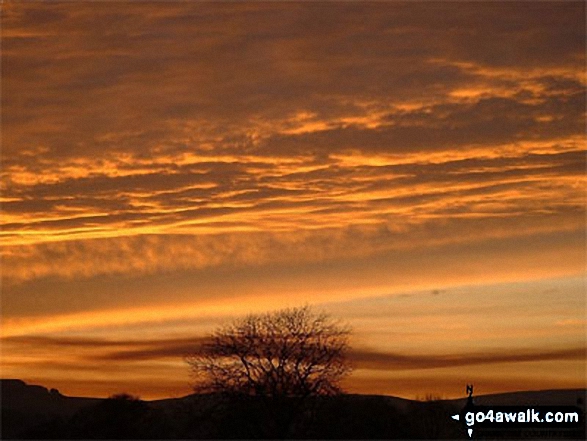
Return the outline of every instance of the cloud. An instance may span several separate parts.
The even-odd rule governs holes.
[[[29,348],[33,351],[67,351],[72,350],[86,352],[86,362],[90,360],[101,361],[116,361],[156,360],[166,358],[181,358],[189,354],[197,352],[198,348],[205,339],[204,337],[197,337],[149,340],[129,340],[74,337],[59,337],[26,335],[1,338],[4,344],[17,345]],[[76,365],[70,364],[71,369]]]
[[[581,184],[584,165],[583,23],[579,18],[583,6],[572,3],[523,7],[515,5],[466,7],[383,4],[372,5],[344,4],[119,4],[115,5],[53,4],[7,5],[3,21],[4,110],[3,145],[3,240],[8,246],[153,234],[218,234],[251,231],[280,234],[284,231],[345,228],[360,225],[412,224],[451,216],[506,217],[517,223],[538,212],[563,213],[573,218],[582,206]],[[13,248],[4,252],[11,257],[22,251]]]
[[[215,212],[226,216],[200,224],[194,223],[194,214],[185,220],[185,234],[135,234],[131,226],[127,232],[121,224],[118,237],[92,238],[95,233],[90,231],[90,238],[83,239],[83,224],[70,240],[6,246],[3,250],[3,278],[8,285],[50,277],[70,279],[112,274],[135,276],[171,271],[260,267],[271,264],[312,265],[346,259],[375,259],[385,253],[412,255],[426,249],[449,252],[451,246],[477,247],[479,255],[485,255],[489,241],[522,242],[532,237],[544,244],[569,235],[582,236],[583,211],[573,199],[562,202],[540,203],[525,200],[519,186],[500,188],[504,195],[512,192],[511,201],[506,196],[499,203],[493,200],[493,188],[486,197],[479,189],[469,194],[463,190],[455,191],[451,201],[436,194],[372,200],[369,207],[363,207],[361,202],[318,207],[306,207],[306,219],[292,219],[290,213],[304,206],[279,203],[271,219],[265,219],[268,213],[264,209],[248,211],[250,221],[240,213],[238,221],[226,215],[232,210],[219,210]],[[84,218],[95,229],[99,221],[107,225],[111,220],[110,215],[103,218]],[[54,223],[75,224],[84,219],[68,219]],[[512,221],[524,226],[524,231],[511,230]],[[467,201],[468,197],[476,201],[474,210]],[[527,213],[519,212],[522,204],[526,204]],[[154,228],[157,222],[150,220],[148,228]],[[249,224],[250,231],[240,229]],[[114,215],[120,222],[125,217]],[[181,224],[181,217],[176,216],[176,221]]]
[[[565,92],[558,96],[537,96],[538,103],[529,104],[518,98],[486,97],[472,103],[444,103],[429,106],[410,112],[393,113],[386,115],[380,126],[373,128],[357,126],[338,126],[324,130],[294,135],[276,134],[260,147],[262,154],[278,156],[299,155],[317,155],[348,151],[404,153],[424,151],[468,148],[481,145],[490,146],[498,145],[521,139],[557,139],[579,134],[584,126],[582,112],[586,105],[582,86],[577,83],[569,96]],[[548,119],[540,123],[540,117]]]
[[[51,336],[26,335],[22,336],[2,337],[3,342],[22,345],[39,346],[47,348],[65,348],[76,347],[88,349],[96,348],[131,347],[173,346],[189,344],[197,346],[200,340],[196,338],[170,339],[148,340],[129,340],[113,339],[93,337],[63,337]]]
[[[460,355],[410,355],[364,350],[353,350],[350,354],[349,358],[357,368],[392,371],[397,370],[413,370],[447,368],[474,365],[486,365],[500,363],[510,363],[537,362],[551,360],[580,360],[584,359],[586,351],[583,347],[550,351],[538,350],[519,350],[509,349],[501,353],[496,352],[484,353],[475,353]]]
[[[103,5],[93,8],[83,5],[17,5],[9,6],[3,19],[5,38],[3,54],[5,69],[6,159],[18,161],[18,153],[45,146],[49,149],[39,160],[51,162],[69,157],[103,157],[113,152],[128,152],[149,157],[160,151],[199,150],[211,142],[217,150],[239,148],[249,135],[271,136],[293,122],[291,116],[303,111],[314,113],[329,126],[340,119],[361,117],[408,102],[433,103],[445,100],[454,89],[479,82],[479,73],[471,70],[470,66],[519,69],[542,67],[545,78],[561,78],[554,67],[581,70],[584,47],[581,14],[582,7],[576,4],[544,5],[525,8],[508,4],[505,10],[488,6],[459,8],[447,5],[424,9],[421,5],[266,5],[212,4],[208,5],[170,4]],[[533,86],[526,76],[488,85],[525,90]],[[509,118],[521,104],[511,101],[507,107]],[[525,106],[517,123],[524,120],[530,110]],[[40,9],[48,18],[38,18]],[[410,137],[396,133],[402,140]]]
[[[1,339],[4,344],[27,346],[32,351],[70,351],[73,347],[77,351],[87,352],[89,356],[83,359],[88,363],[94,361],[118,361],[123,362],[174,359],[181,360],[188,354],[197,353],[199,346],[206,341],[206,336],[145,340],[122,340],[94,338],[30,336],[5,337]],[[500,363],[514,363],[537,362],[551,360],[582,360],[586,354],[583,346],[553,350],[533,349],[505,349],[501,351],[438,355],[434,354],[415,355],[380,351],[361,348],[351,349],[348,354],[349,360],[355,369],[384,370],[389,371],[449,368],[473,365],[486,365]]]
[[[460,355],[428,355],[418,356],[393,353],[388,353],[353,350],[349,353],[349,359],[355,368],[391,371],[396,370],[412,370],[446,368],[474,365],[485,365],[499,363],[539,362],[549,360],[580,360],[584,359],[586,352],[585,348],[573,348],[556,351],[532,351],[524,350],[514,354],[511,349],[503,353],[470,354]],[[170,358],[181,358],[188,354],[197,353],[197,346],[193,341],[189,341],[172,344],[156,342],[146,349],[139,349],[124,351],[116,351],[107,354],[99,358],[105,360],[129,361]]]
[[[342,156],[328,165],[317,166],[298,162],[286,166],[267,163],[237,163],[206,162],[186,165],[154,164],[153,167],[170,167],[169,172],[149,172],[125,176],[98,176],[64,179],[60,182],[13,186],[5,192],[3,226],[5,243],[16,245],[43,241],[156,233],[168,234],[192,232],[225,233],[237,231],[291,231],[312,228],[347,227],[354,224],[384,224],[389,221],[398,222],[398,215],[409,214],[411,225],[429,219],[431,215],[453,214],[445,208],[457,205],[481,217],[508,216],[515,220],[523,212],[527,214],[547,209],[553,212],[573,212],[581,209],[582,203],[579,184],[584,178],[585,159],[582,150],[571,149],[558,152],[482,158],[467,155],[463,158],[432,162],[416,159],[398,164],[384,158],[381,165],[368,165],[369,156],[353,155],[354,160],[365,163],[356,165],[348,163],[350,156]],[[492,199],[500,202],[496,205],[482,204]],[[349,213],[345,221],[336,213]]]
[[[349,298],[419,286],[428,291],[450,284],[574,275],[584,267],[585,109],[585,4],[577,2],[519,4],[317,3],[12,3],[4,5],[2,17],[2,233],[2,315],[9,328],[24,334],[28,326],[85,327],[120,324],[129,319],[151,323],[163,306],[231,301],[235,309],[245,307],[234,299],[268,296],[318,299]],[[531,360],[567,359],[577,353],[534,351],[524,355],[419,356],[355,353],[361,363],[408,369]],[[142,361],[159,357],[167,361],[185,348],[182,340],[157,343],[29,340],[30,345],[97,351],[105,358]],[[176,310],[166,312],[169,323],[178,318]],[[138,307],[146,309],[129,318],[125,313]]]

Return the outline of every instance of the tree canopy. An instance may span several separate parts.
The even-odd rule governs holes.
[[[316,395],[334,394],[340,391],[340,380],[350,369],[345,355],[348,347],[349,329],[324,314],[316,314],[307,306],[258,315],[250,315],[218,330],[194,353],[186,358],[194,380],[194,390],[204,392],[256,396],[267,398],[288,397],[303,398]]]

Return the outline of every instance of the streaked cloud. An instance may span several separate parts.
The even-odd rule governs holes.
[[[384,370],[429,369],[446,368],[458,366],[477,365],[490,365],[496,363],[508,363],[531,362],[550,360],[583,360],[587,349],[581,347],[548,352],[536,351],[521,351],[509,353],[503,350],[498,353],[480,354],[465,354],[437,356],[424,355],[419,356],[368,351],[354,351],[350,358],[358,368]]]
[[[309,301],[348,305],[381,296],[404,295],[423,300],[418,319],[406,308],[407,327],[429,320],[446,332],[446,344],[460,340],[445,327],[454,324],[452,315],[433,318],[429,312],[457,286],[573,279],[585,271],[585,5],[580,2],[456,4],[382,3],[63,3],[7,2],[2,13],[2,168],[0,175],[3,334],[29,345],[59,347],[94,348],[121,360],[169,357],[184,347],[183,336],[141,346],[135,340],[97,339],[91,332],[129,332],[136,327],[166,323],[169,329],[206,316],[233,317],[255,308],[273,308]],[[575,357],[559,351],[577,349],[584,318],[570,311],[578,296],[575,288],[548,322],[559,340],[528,344],[528,359],[515,358],[513,347],[504,347],[502,362],[539,363]],[[478,366],[497,363],[498,355],[486,348],[477,355],[460,345],[454,355],[395,351],[378,340],[374,352],[355,354],[365,362],[390,366]],[[57,382],[82,359],[53,367],[51,378]],[[54,340],[57,333],[86,332],[88,340]],[[533,318],[526,318],[517,336],[537,333]],[[149,369],[162,376],[160,368],[144,365],[139,389],[148,383]],[[370,309],[370,319],[358,318],[365,335],[378,313]],[[430,337],[419,328],[412,331],[412,344]],[[528,301],[536,312],[543,294],[533,292]],[[499,317],[499,305],[492,304],[487,317]],[[106,381],[96,373],[87,383]]]
[[[187,355],[197,353],[201,344],[206,341],[206,336],[174,339],[126,340],[46,337],[38,336],[3,337],[4,344],[16,344],[43,351],[65,350],[73,348],[90,353],[87,362],[100,361],[132,361],[170,359],[180,360]],[[432,355],[413,355],[376,351],[367,349],[355,348],[349,352],[348,357],[354,368],[359,369],[391,370],[432,369],[471,365],[483,365],[497,363],[533,362],[547,360],[575,360],[584,358],[586,349],[582,347],[568,348],[545,352],[538,349],[525,349],[507,350],[498,352],[462,354]]]

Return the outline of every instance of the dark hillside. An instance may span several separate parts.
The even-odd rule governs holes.
[[[26,431],[36,427],[45,427],[47,431],[50,426],[55,426],[65,422],[81,409],[95,404],[101,401],[100,399],[71,397],[64,396],[55,389],[48,390],[44,387],[36,385],[29,385],[20,380],[12,379],[0,380],[1,404],[2,415],[1,426],[1,434],[3,439],[16,437],[21,435]]]
[[[106,399],[67,397],[54,390],[49,390],[41,386],[28,385],[19,380],[1,380],[2,433],[2,439],[234,439],[271,438],[267,429],[268,413],[279,409],[268,409],[260,399],[227,400],[218,395],[191,395],[181,398],[144,401],[123,394]],[[289,425],[283,437],[299,439],[467,439],[464,429],[449,417],[464,407],[465,400],[417,401],[388,396],[366,395],[341,395],[314,398]],[[584,410],[586,390],[547,390],[489,395],[474,397],[477,405],[577,405]],[[280,410],[288,410],[291,402],[280,402]]]

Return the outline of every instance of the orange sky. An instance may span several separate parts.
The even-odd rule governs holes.
[[[248,313],[310,303],[353,326],[352,374],[346,381],[347,391],[421,397],[429,394],[462,397],[465,383],[474,382],[478,393],[586,386],[585,223],[585,9],[584,2],[488,3],[150,2],[6,2],[2,3],[2,149],[1,154],[2,378],[20,378],[74,395],[103,396],[124,391],[151,398],[189,394],[188,369],[181,356],[218,325]]]

